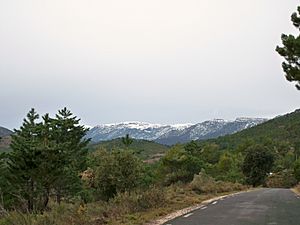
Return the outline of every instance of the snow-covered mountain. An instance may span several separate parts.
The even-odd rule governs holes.
[[[104,141],[122,137],[128,134],[135,139],[151,140],[163,144],[171,145],[179,142],[184,143],[193,140],[214,138],[234,133],[239,131],[256,125],[266,121],[266,119],[256,118],[238,118],[233,121],[227,121],[220,119],[216,119],[195,124],[181,124],[169,125],[153,124],[142,122],[126,122],[120,123],[99,125],[89,130],[86,137],[92,139],[92,142]]]

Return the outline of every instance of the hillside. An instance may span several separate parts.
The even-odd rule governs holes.
[[[11,135],[13,132],[10,130],[6,128],[2,127],[0,127],[0,137],[3,137]]]
[[[135,152],[141,159],[148,160],[160,158],[169,148],[168,146],[159,144],[152,141],[142,140],[134,140],[132,144],[130,145],[129,149]],[[125,147],[120,138],[108,141],[98,142],[100,143],[90,145],[90,150],[95,150],[100,148],[104,148],[108,150],[119,149],[124,149]]]
[[[11,141],[11,136],[4,136],[6,137],[2,137],[0,141],[0,152],[7,151],[9,150],[9,148]]]
[[[274,144],[284,144],[298,148],[300,147],[300,111],[299,109],[291,113],[281,116],[279,116],[266,122],[231,135],[224,136],[219,138],[205,141],[201,141],[202,144],[211,142],[219,145],[223,149],[227,148],[232,149],[237,147],[242,144],[250,141],[258,143],[270,142]]]
[[[9,146],[11,142],[11,138],[10,135],[14,133],[10,130],[6,128],[2,127],[0,127],[0,153],[1,151],[5,151],[9,150]]]
[[[121,123],[100,125],[93,128],[87,133],[86,137],[91,138],[92,142],[96,142],[110,140],[122,137],[128,134],[134,139],[138,139],[154,141],[161,144],[168,145],[172,145],[178,143],[186,143],[192,140],[203,140],[231,134],[256,125],[265,122],[267,119],[253,118],[238,118],[233,121],[228,121],[220,119],[216,119],[202,122],[203,123],[191,124],[185,124],[167,125],[153,124],[141,122],[125,122]]]

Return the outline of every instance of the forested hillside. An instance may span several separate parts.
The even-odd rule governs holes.
[[[262,144],[267,143],[275,145],[279,145],[289,147],[297,149],[296,150],[300,148],[300,110],[298,109],[291,113],[281,116],[279,116],[266,122],[234,134],[221,137],[218,138],[200,142],[201,144],[208,143],[214,143],[219,145],[223,149],[231,149],[236,148],[241,145],[246,143],[253,142]]]
[[[165,145],[162,145],[152,141],[143,140],[139,140],[133,139],[133,141],[131,145],[130,146],[130,150],[132,150],[136,155],[142,159],[149,159],[159,157],[166,153],[167,151],[170,147]],[[92,151],[99,149],[106,149],[110,151],[113,150],[124,149],[124,145],[121,138],[120,138],[109,141],[105,141],[90,145],[89,148]]]

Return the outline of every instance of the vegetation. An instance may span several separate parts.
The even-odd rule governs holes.
[[[125,148],[129,148],[129,147],[133,142],[133,138],[132,140],[129,136],[129,134],[125,134],[127,135],[125,137],[121,137],[123,138],[121,139],[123,144],[127,147]]]
[[[92,146],[93,151],[88,152],[88,140],[83,139],[87,130],[79,124],[79,119],[64,107],[52,118],[47,114],[40,118],[34,109],[30,110],[21,127],[12,135],[11,150],[0,155],[0,187],[2,215],[0,212],[0,224],[102,224],[106,223],[125,224],[135,224],[131,221],[136,219],[136,224],[149,220],[153,212],[163,215],[173,210],[199,202],[213,194],[244,189],[246,187],[229,182],[215,181],[215,179],[227,179],[226,172],[218,178],[210,178],[215,186],[212,190],[200,193],[196,174],[203,170],[213,172],[206,177],[213,176],[226,167],[227,172],[237,169],[237,158],[228,153],[220,154],[218,145],[209,143],[204,146],[202,150],[198,151],[199,146],[195,141],[185,145],[175,145],[168,150],[165,146],[144,141],[134,141],[128,136],[114,141],[119,145],[109,149],[105,149],[105,144]],[[154,147],[150,153],[160,153],[160,161],[153,161],[151,165],[143,161],[141,155],[147,156],[138,146]],[[228,168],[227,162],[231,162]],[[137,219],[138,214],[141,218]]]
[[[11,150],[10,148],[11,140],[11,136],[3,136],[5,137],[0,137],[0,152],[7,152]]]
[[[176,145],[170,149],[162,159],[159,170],[160,174],[161,174],[163,183],[167,185],[178,182],[179,181],[184,182],[188,182],[192,180],[194,175],[200,172],[203,167],[203,162],[198,158],[194,156],[189,152],[186,151],[181,145]]]
[[[89,181],[89,183],[93,182],[92,187],[95,187],[99,199],[108,200],[115,196],[119,193],[122,193],[134,190],[142,181],[143,170],[142,166],[142,161],[129,151],[113,151],[109,152],[105,150],[100,150],[93,153],[90,158],[91,158],[91,167],[93,175],[93,180]]]
[[[257,186],[263,183],[273,167],[274,159],[272,152],[264,146],[255,145],[248,148],[247,151],[244,161],[242,169],[244,174],[246,178],[246,182],[254,186]]]
[[[285,60],[286,61],[282,63],[282,67],[286,75],[286,79],[289,81],[293,82],[297,82],[296,87],[299,91],[300,89],[300,37],[299,35],[297,36],[282,34],[281,38],[282,40],[283,47],[281,47],[277,46],[276,50]],[[299,30],[300,28],[300,5],[297,10],[297,12],[293,13],[291,17],[291,20],[294,26]]]
[[[3,166],[7,172],[5,179],[11,190],[7,193],[1,193],[4,195],[9,195],[15,205],[9,205],[5,204],[4,206],[9,208],[18,206],[24,210],[31,212],[42,212],[47,208],[50,196],[54,195],[59,204],[62,198],[72,197],[77,192],[81,182],[77,174],[85,168],[85,163],[87,151],[86,146],[89,140],[82,140],[86,131],[83,127],[78,125],[80,121],[75,117],[73,117],[70,111],[65,108],[58,112],[55,118],[50,118],[48,114],[42,117],[42,122],[37,122],[39,116],[34,109],[31,109],[19,130],[15,130],[15,134],[12,136],[11,151],[10,153],[2,155],[4,161]]]
[[[155,218],[166,215],[177,210],[199,203],[210,198],[214,197],[219,194],[198,194],[187,185],[180,185],[179,184],[166,187],[149,187],[149,189],[145,191],[135,191],[130,193],[126,192],[118,195],[110,201],[106,202],[95,202],[84,205],[76,204],[69,204],[63,203],[60,205],[53,205],[51,211],[48,211],[43,214],[23,214],[19,212],[9,212],[7,216],[0,220],[0,225],[49,225],[53,224],[58,225],[92,225],[113,224],[126,225],[131,224],[133,225],[144,224],[151,221]]]
[[[217,181],[203,172],[200,172],[198,175],[194,175],[194,179],[191,183],[191,189],[199,193],[220,193],[236,191],[240,191],[246,188],[242,185],[238,183],[234,183],[221,181]]]
[[[291,147],[296,151],[295,154],[299,155],[298,150],[300,147],[300,143],[299,139],[300,133],[300,111],[299,109],[294,112],[284,115],[267,121],[254,127],[249,128],[234,134],[225,136],[210,140],[206,141],[202,141],[197,144],[203,146],[209,143],[216,144],[221,149],[239,149],[239,152],[241,152],[250,146],[256,143],[260,143],[264,145],[277,146],[276,152],[279,151],[288,150],[289,147]],[[277,148],[280,146],[280,149]]]
[[[245,185],[287,188],[296,185],[300,180],[300,110],[277,118],[235,134],[205,141],[193,141],[184,145],[175,145],[170,148],[148,141],[133,140],[127,135],[122,138],[89,146],[91,151],[88,151],[89,140],[84,139],[87,130],[79,124],[80,120],[64,107],[52,118],[47,114],[40,118],[34,109],[30,110],[21,127],[15,131],[10,140],[0,137],[0,149],[10,142],[10,151],[6,146],[0,154],[0,225],[61,225],[142,224],[173,211],[202,201],[218,194],[243,190],[249,187]],[[297,82],[296,86],[300,91],[300,36],[282,35],[283,47],[277,47],[277,52],[286,59],[282,66],[288,80]],[[300,29],[300,6],[298,12],[292,15],[292,21],[296,28]],[[159,156],[150,163],[144,160],[155,155]],[[299,193],[300,188],[298,184],[294,190]]]
[[[289,188],[295,186],[297,183],[297,181],[292,171],[286,170],[273,174],[271,174],[266,180],[266,186],[272,188]]]
[[[170,149],[170,147],[165,145],[162,145],[152,141],[142,140],[133,140],[133,141],[129,148],[135,155],[143,160],[159,159],[160,158]],[[90,151],[94,151],[98,149],[105,149],[109,151],[117,150],[121,150],[124,149],[124,145],[121,138],[117,139],[107,141],[103,141],[95,144],[91,144],[89,147]]]
[[[83,139],[86,129],[79,125],[79,120],[67,109],[61,109],[53,119],[47,114],[40,119],[38,114],[32,109],[28,114],[23,124],[12,136],[11,151],[0,154],[0,191],[1,197],[0,224],[6,225],[13,224],[33,224],[37,225],[48,224],[62,225],[67,224],[141,224],[158,216],[164,215],[174,210],[194,204],[212,196],[246,189],[250,185],[257,186],[262,185],[270,187],[289,187],[295,185],[299,179],[299,146],[298,138],[299,130],[299,111],[269,121],[260,125],[229,136],[207,141],[193,141],[184,145],[178,144],[169,148],[152,142],[135,140],[133,142],[129,136],[108,142],[90,146],[91,151],[88,151],[88,140]],[[160,153],[160,159],[149,164],[144,157]]]

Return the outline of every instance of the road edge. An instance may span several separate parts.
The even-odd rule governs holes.
[[[143,225],[161,225],[167,222],[176,218],[184,215],[196,210],[200,209],[200,208],[209,204],[215,201],[228,197],[243,193],[250,192],[256,190],[258,189],[256,188],[253,189],[253,188],[245,191],[242,191],[229,194],[216,197],[206,200],[196,205],[192,206],[179,210],[178,210],[163,217],[155,220],[151,222],[146,223]]]
[[[300,193],[296,188],[295,186],[294,188],[291,188],[289,189],[297,195],[300,196]]]

